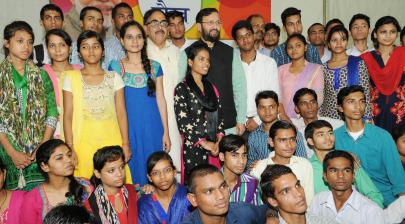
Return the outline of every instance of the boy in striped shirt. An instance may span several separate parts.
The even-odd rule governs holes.
[[[219,145],[219,157],[223,165],[221,170],[228,185],[230,189],[231,193],[230,198],[230,202],[240,202],[249,203],[255,205],[261,205],[263,204],[261,200],[258,185],[258,180],[255,178],[244,172],[247,162],[248,150],[245,143],[244,139],[240,136],[231,134],[223,137]]]

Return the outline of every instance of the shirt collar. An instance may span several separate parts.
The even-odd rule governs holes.
[[[268,158],[268,164],[273,165],[271,164],[275,164],[275,163],[272,159],[272,157],[276,156],[275,155],[275,151],[271,151]],[[299,163],[299,160],[297,158],[299,157],[293,156],[290,159],[290,163],[288,165],[294,164],[295,163]]]
[[[366,122],[364,122],[364,127],[362,135],[361,136],[360,135],[358,139],[364,136],[364,137],[368,137],[370,130],[370,124],[369,124]],[[346,134],[347,132],[347,135],[351,137],[350,133],[349,135],[349,130],[347,128],[346,123],[344,123],[344,130]]]
[[[350,196],[341,208],[340,211],[346,207],[346,206],[350,206],[353,209],[357,211],[359,211],[361,206],[358,193],[356,189],[352,185],[352,193]],[[330,191],[328,191],[328,195],[324,200],[320,202],[320,205],[324,205],[330,209],[336,211],[336,208],[332,192]]]
[[[166,39],[165,44],[163,48],[159,48],[150,38],[147,38],[147,45],[151,47],[155,50],[161,50],[167,48],[168,48],[173,44],[169,41],[167,40]]]

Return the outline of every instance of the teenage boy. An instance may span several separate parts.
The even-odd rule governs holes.
[[[279,43],[280,33],[280,28],[277,24],[273,23],[266,23],[264,27],[263,47],[259,49],[259,52],[269,57],[270,57],[271,51],[277,47]]]
[[[293,124],[285,121],[276,121],[272,126],[269,133],[269,144],[275,150],[270,153],[268,158],[263,160],[258,161],[252,170],[250,174],[256,178],[260,178],[260,176],[263,172],[266,169],[267,165],[278,164],[284,165],[290,167],[293,171],[302,184],[305,191],[307,203],[309,205],[311,201],[314,194],[313,174],[313,170],[311,164],[307,159],[295,156],[294,155],[296,149],[297,143],[297,131]]]
[[[174,10],[166,13],[166,19],[169,23],[168,27],[169,35],[171,41],[175,46],[181,50],[183,50],[189,46],[192,43],[191,40],[185,38],[185,33],[186,29],[185,27],[183,13],[182,13],[178,11]]]
[[[262,123],[249,135],[248,139],[248,143],[249,149],[247,167],[250,169],[253,163],[260,160],[267,159],[269,155],[272,150],[269,146],[269,133],[270,129],[275,122],[279,120],[288,120],[289,118],[283,113],[279,112],[279,103],[277,94],[274,91],[268,90],[257,93],[255,100],[257,111],[259,117]],[[297,147],[295,155],[306,158],[306,155],[304,139],[301,133],[299,131],[297,134]]]
[[[301,20],[301,11],[293,7],[289,7],[283,11],[281,15],[281,19],[283,24],[283,27],[287,34],[287,36],[291,36],[293,34],[297,33],[301,34],[303,28]],[[274,58],[278,66],[292,62],[287,53],[286,48],[286,41],[273,50],[271,53],[271,57]],[[311,63],[322,64],[318,50],[314,45],[308,44],[307,49],[305,56],[306,60]]]
[[[40,12],[40,22],[41,26],[44,28],[45,33],[52,29],[62,29],[64,22],[64,16],[62,11],[57,5],[53,4],[45,4],[47,5],[43,6]],[[41,42],[43,43],[34,46],[33,55],[33,60],[35,64],[39,67],[41,67],[45,64],[49,64],[52,62],[51,61],[48,54],[47,47],[45,43],[45,41]]]
[[[345,52],[349,55],[356,56],[360,56],[362,53],[374,50],[374,48],[372,47],[368,47],[368,38],[370,31],[370,19],[367,15],[361,14],[355,14],[351,19],[349,23],[349,28],[351,36],[353,40],[353,47],[350,48]]]
[[[323,167],[323,176],[328,185],[330,190],[321,192],[315,196],[309,210],[313,213],[332,219],[339,223],[346,224],[366,224],[373,223],[377,224],[384,223],[384,214],[382,209],[372,201],[361,194],[352,186],[354,179],[354,159],[348,152],[340,150],[333,150],[325,156]]]
[[[333,150],[334,150],[335,138],[333,131],[332,125],[328,122],[324,120],[317,120],[308,124],[305,130],[305,137],[307,141],[309,147],[314,151],[314,155],[309,159],[313,168],[314,176],[314,188],[315,194],[324,191],[328,191],[328,187],[323,178],[323,166],[322,164],[326,155]],[[372,200],[381,207],[384,208],[383,204],[384,200],[382,195],[368,175],[360,165],[358,165],[355,171],[354,184],[359,192]]]
[[[362,166],[365,170],[383,195],[384,199],[384,206],[388,206],[392,202],[398,197],[405,194],[405,173],[402,166],[396,146],[390,134],[383,129],[374,125],[366,123],[362,119],[365,112],[366,101],[363,87],[356,85],[343,88],[338,92],[337,101],[339,112],[344,115],[345,125],[335,130],[335,137],[336,139],[335,148],[351,152],[360,160]]]
[[[289,167],[282,165],[276,165],[268,165],[262,174],[260,184],[263,200],[270,206],[278,210],[278,214],[279,224],[322,224],[332,224],[336,223],[335,221],[307,212],[306,194],[301,184],[301,182]]]
[[[265,211],[263,206],[259,208],[249,204],[243,203],[229,203],[230,191],[222,173],[214,166],[209,164],[197,165],[192,169],[189,178],[188,192],[187,197],[192,206],[196,208],[191,214],[182,221],[182,224],[197,224],[208,223],[212,224],[239,223],[265,223]]]
[[[103,25],[104,19],[101,10],[93,6],[87,6],[82,9],[80,13],[80,23],[82,31],[91,30],[100,34],[102,33],[103,29]],[[75,40],[72,45],[72,50],[70,60],[70,64],[83,64],[80,58],[79,57],[77,46],[77,42]]]
[[[231,135],[224,136],[220,142],[219,147],[219,157],[223,165],[221,170],[228,185],[231,191],[230,202],[240,202],[249,203],[255,205],[262,204],[258,188],[258,183],[257,179],[244,172],[246,166],[248,154],[248,150],[245,144],[243,137],[233,134],[229,134]]]
[[[232,27],[232,36],[239,48],[240,52],[240,56],[246,79],[247,105],[247,117],[245,125],[248,132],[251,132],[255,130],[261,122],[256,110],[254,99],[257,93],[264,90],[272,90],[277,93],[279,93],[279,85],[277,65],[273,59],[260,53],[255,49],[254,30],[249,22],[244,20],[240,20]]]
[[[133,20],[133,12],[131,7],[126,3],[122,2],[114,6],[112,10],[112,19],[111,21],[113,25],[114,29],[114,33],[110,38],[105,41],[105,58],[102,65],[104,69],[107,69],[110,64],[110,62],[114,60],[118,61],[125,57],[125,51],[121,44],[120,30],[123,25],[127,22]]]
[[[294,94],[293,101],[295,106],[294,111],[301,116],[296,117],[291,119],[292,122],[296,127],[300,133],[304,133],[306,126],[310,123],[316,120],[325,120],[332,124],[333,128],[335,129],[343,125],[345,123],[341,120],[335,119],[327,117],[322,117],[318,115],[319,108],[317,94],[313,89],[305,88],[301,88]],[[313,154],[313,150],[310,149],[306,143],[306,150],[309,159]]]

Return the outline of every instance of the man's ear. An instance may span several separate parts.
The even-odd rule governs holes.
[[[268,197],[267,200],[269,204],[275,208],[279,207],[278,206],[278,203],[274,198],[270,197]]]
[[[219,154],[219,158],[221,162],[224,162],[225,158],[225,157],[224,153],[220,152]]]
[[[268,144],[272,147],[274,148],[274,142],[269,136],[268,140]]]
[[[191,193],[188,193],[187,196],[188,201],[191,203],[193,207],[198,207],[198,204],[196,200],[195,194]]]
[[[307,138],[306,141],[307,139],[307,143],[313,147],[314,147],[314,143],[313,138]]]

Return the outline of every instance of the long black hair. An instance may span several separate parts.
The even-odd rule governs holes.
[[[148,76],[147,82],[148,92],[147,91],[148,96],[154,96],[156,89],[156,85],[154,81],[151,77],[151,63],[148,57],[147,52],[147,47],[146,34],[142,26],[138,22],[134,21],[128,21],[121,27],[120,31],[120,35],[121,39],[124,39],[127,30],[130,26],[134,26],[138,28],[141,32],[142,36],[144,40],[144,44],[142,49],[141,52],[141,57],[143,68],[145,72]]]
[[[63,141],[59,139],[51,139],[41,144],[38,149],[36,153],[36,161],[38,165],[40,171],[48,181],[48,177],[49,178],[47,173],[42,170],[41,165],[43,164],[47,164],[51,156],[54,152],[57,147],[61,146],[65,146],[70,149],[70,147]],[[65,196],[68,197],[73,196],[74,202],[76,204],[80,204],[82,203],[81,199],[84,192],[84,187],[80,184],[78,182],[74,177],[73,174],[69,176],[68,177],[70,181],[69,186],[69,192],[67,192]]]

